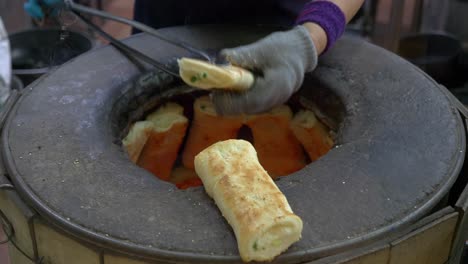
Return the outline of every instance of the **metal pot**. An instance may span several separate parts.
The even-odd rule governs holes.
[[[406,36],[400,40],[398,53],[403,57],[419,67],[437,81],[449,88],[456,86],[463,82],[463,74],[459,73],[458,66],[459,57],[462,53],[462,49],[460,41],[454,36],[444,33],[424,33]]]
[[[58,29],[34,29],[15,33],[9,36],[11,48],[13,74],[17,75],[23,82],[25,86],[29,84],[42,75],[48,72],[53,68],[60,65],[73,58],[91,49],[93,46],[92,40],[83,34],[78,32]]]

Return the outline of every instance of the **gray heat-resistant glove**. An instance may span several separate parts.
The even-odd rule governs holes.
[[[231,49],[226,49],[221,51],[221,55],[225,56],[228,61],[235,65],[248,69],[261,72],[250,89],[244,92],[233,92],[217,91],[212,94],[212,98],[215,106],[218,113],[224,115],[249,114],[254,114],[266,111],[278,105],[285,103],[290,97],[295,92],[299,89],[302,84],[305,73],[314,70],[317,64],[317,51],[308,31],[304,26],[298,26],[288,31],[274,33],[252,44]]]

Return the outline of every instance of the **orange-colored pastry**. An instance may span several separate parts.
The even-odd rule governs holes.
[[[170,181],[174,184],[180,189],[186,189],[192,187],[202,186],[203,185],[201,180],[197,175],[195,171],[195,170],[184,168],[186,167],[176,167],[172,172],[171,176]]]
[[[141,152],[145,145],[150,133],[153,128],[153,123],[149,121],[139,121],[132,125],[127,136],[121,141],[130,158],[134,163],[137,163]]]
[[[325,125],[320,122],[316,117],[312,111],[307,110],[303,110],[298,112],[293,119],[291,123],[291,129],[296,137],[301,143],[305,149],[309,156],[312,161],[314,161],[318,159],[325,154],[332,148],[334,143]]]
[[[254,146],[257,152],[260,163],[272,178],[287,175],[301,169],[306,165],[304,152],[299,142],[295,137],[290,128],[290,122],[292,118],[292,111],[288,106],[283,105],[273,109],[269,112],[262,114],[251,116],[247,119],[246,125],[251,129],[253,137]]]
[[[168,103],[158,108],[160,109],[147,117],[146,121],[139,121],[134,123],[131,127],[126,137],[121,141],[128,154],[131,160],[135,163],[138,161],[140,154],[146,143],[151,132],[155,126],[151,121],[155,116],[160,115],[166,113],[174,113],[182,115],[183,113],[183,109],[180,105],[173,103]]]
[[[151,172],[160,179],[168,181],[177,156],[188,126],[188,120],[183,114],[183,108],[177,104],[171,103],[160,108],[155,112],[148,116],[146,120],[153,124],[153,128],[150,133],[138,160],[137,164]]]
[[[243,116],[236,117],[218,116],[211,101],[206,95],[195,100],[193,107],[194,107],[194,115],[189,134],[183,154],[182,158],[183,164],[186,168],[194,169],[194,157],[204,149],[219,141],[230,139],[235,139],[239,130],[243,124]]]

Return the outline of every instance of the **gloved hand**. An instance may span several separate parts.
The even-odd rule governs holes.
[[[24,3],[24,10],[32,17],[36,19],[42,19],[44,18],[46,13],[53,16],[58,14],[58,9],[62,6],[64,1],[62,0],[28,0],[28,2]]]
[[[285,103],[293,93],[297,91],[301,86],[306,72],[312,71],[316,68],[318,58],[316,49],[308,30],[303,26],[297,26],[289,31],[274,33],[252,44],[231,49],[226,49],[221,51],[221,55],[225,56],[228,61],[235,65],[248,69],[261,72],[263,76],[257,76],[254,85],[248,90],[244,92],[235,92],[217,91],[212,93],[212,99],[218,113],[222,115],[254,114],[266,111],[278,105]]]

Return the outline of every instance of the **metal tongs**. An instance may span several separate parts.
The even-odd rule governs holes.
[[[187,44],[172,40],[162,35],[154,29],[146,25],[133,20],[113,15],[109,13],[75,3],[73,0],[64,0],[65,7],[91,28],[97,32],[117,48],[128,56],[139,59],[173,76],[180,78],[179,73],[170,68],[168,65],[161,63],[133,48],[114,38],[81,14],[82,13],[95,16],[129,25],[155,37],[180,48],[184,49],[209,62],[214,63],[220,63],[224,60],[216,56],[211,56],[206,52],[188,45]]]

